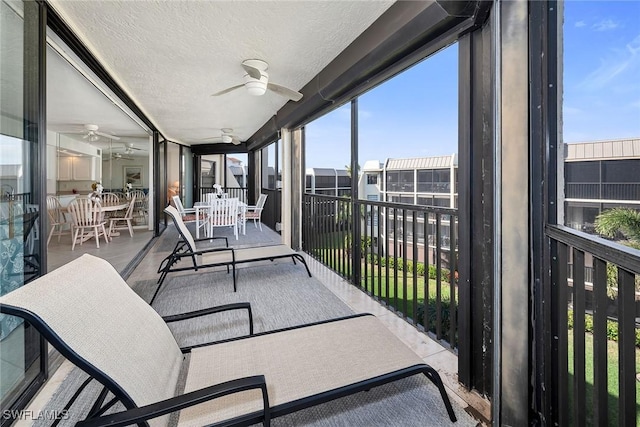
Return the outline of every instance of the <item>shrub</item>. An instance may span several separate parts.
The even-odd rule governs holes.
[[[618,329],[618,322],[611,320],[607,320],[607,338],[612,341],[618,341],[619,332]],[[585,314],[585,332],[593,333],[593,316],[590,314]],[[568,310],[568,328],[573,330],[573,310]],[[636,347],[640,347],[640,331],[637,327],[635,330],[635,343]]]
[[[451,324],[450,320],[451,306],[450,300],[443,298],[441,301],[441,318],[442,326],[441,331],[444,338],[449,339],[449,331]],[[437,312],[436,307],[436,301],[435,297],[429,297],[427,306],[428,326],[430,332],[436,333],[436,316]],[[425,305],[423,299],[419,299],[416,316],[416,322],[419,324],[424,325],[424,317]],[[457,317],[457,301],[454,307]]]

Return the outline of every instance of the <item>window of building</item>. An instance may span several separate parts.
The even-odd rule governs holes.
[[[377,174],[367,174],[367,184],[371,184],[374,185],[378,183],[378,178]]]
[[[591,161],[589,162],[567,162],[565,166],[565,179],[567,183],[596,183],[600,181],[600,166],[598,161]]]

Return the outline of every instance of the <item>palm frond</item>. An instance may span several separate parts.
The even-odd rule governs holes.
[[[612,238],[616,236],[619,231],[631,243],[640,244],[640,212],[633,209],[625,208],[615,208],[603,212],[596,217],[595,224],[596,232],[606,237]]]

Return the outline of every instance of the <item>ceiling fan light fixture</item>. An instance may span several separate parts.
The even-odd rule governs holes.
[[[223,134],[221,137],[221,141],[224,143],[231,143],[233,139],[230,135]]]
[[[260,79],[253,79],[248,73],[244,77],[244,84],[249,94],[255,96],[260,96],[264,95],[267,89],[268,79],[268,75],[263,72]]]
[[[97,135],[93,134],[89,136],[88,140],[91,142],[95,142],[99,140],[101,138]]]

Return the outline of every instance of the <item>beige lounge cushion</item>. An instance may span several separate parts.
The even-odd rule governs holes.
[[[113,379],[140,406],[166,399],[174,396],[183,356],[172,334],[158,314],[134,292],[107,261],[91,255],[86,254],[77,259],[0,298],[0,303],[23,308],[37,314],[74,352]],[[163,424],[164,419],[151,420],[153,425]]]
[[[234,249],[236,262],[245,262],[253,260],[274,257],[290,256],[296,253],[292,249],[285,245],[274,245],[268,246],[246,248]],[[231,250],[225,250],[221,251],[208,253],[203,254],[201,261],[203,265],[209,264],[228,263],[232,263],[233,260]]]
[[[196,349],[192,351],[186,384],[185,393],[214,384],[253,375],[265,375],[267,384],[270,406],[279,405],[409,367],[425,363],[417,355],[394,335],[375,316],[364,316],[240,340]],[[179,426],[199,426],[262,410],[262,397],[260,391],[253,390],[228,396],[181,411]]]

